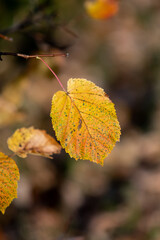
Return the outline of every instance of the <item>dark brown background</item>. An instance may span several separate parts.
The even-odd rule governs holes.
[[[0,214],[0,240],[55,240],[70,239],[81,240],[85,239],[98,240],[160,240],[160,100],[159,96],[160,84],[160,0],[121,0],[119,13],[114,17],[105,21],[91,19],[87,14],[84,7],[84,1],[62,0],[33,0],[27,1],[0,0],[0,32],[14,39],[11,43],[0,38],[0,51],[9,51],[30,54],[41,54],[51,52],[69,52],[69,58],[59,57],[45,60],[58,75],[66,88],[69,77],[87,78],[103,88],[115,104],[122,131],[121,140],[106,160],[103,168],[96,164],[86,161],[76,161],[63,151],[60,155],[55,155],[53,160],[40,157],[29,156],[25,159],[14,157],[20,169],[21,178],[18,189],[18,197],[7,209],[5,215]],[[17,128],[32,126],[36,128],[44,129],[54,137],[50,118],[51,98],[56,91],[61,90],[56,80],[41,62],[36,60],[26,60],[14,57],[4,56],[0,66],[0,150],[7,154],[12,154],[7,147],[7,139]]]

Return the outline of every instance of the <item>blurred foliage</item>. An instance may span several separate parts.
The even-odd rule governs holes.
[[[160,4],[159,0],[119,0],[119,11],[117,15],[105,21],[91,19],[85,11],[84,1],[62,0],[37,0],[23,1],[1,0],[0,15],[1,13],[0,33],[13,38],[12,42],[0,39],[0,50],[30,54],[54,52],[69,52],[70,56],[68,59],[60,57],[45,60],[55,70],[65,87],[69,77],[81,77],[92,81],[103,88],[115,104],[122,131],[121,141],[116,146],[113,152],[107,157],[103,168],[87,161],[76,161],[70,158],[64,151],[53,159],[30,156],[23,160],[15,158],[22,174],[18,189],[18,197],[6,211],[5,216],[0,215],[0,240],[50,240],[57,239],[62,235],[62,239],[123,240],[160,240],[160,120],[160,80]],[[60,87],[40,61],[32,60],[26,60],[9,56],[2,56],[0,71],[0,150],[10,155],[6,142],[7,138],[18,128],[32,126],[36,128],[45,129],[49,134],[54,135],[49,116],[52,96]]]

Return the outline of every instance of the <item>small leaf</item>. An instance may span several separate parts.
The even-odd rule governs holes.
[[[115,110],[114,105],[102,89],[98,87],[93,83],[84,79],[69,79],[68,84],[68,91],[67,93],[60,91],[56,93],[53,97],[52,102],[51,115],[53,127],[55,131],[57,138],[60,142],[62,146],[70,155],[76,159],[81,159],[93,161],[102,165],[103,165],[103,159],[109,154],[120,137],[120,127],[117,118]]]
[[[115,15],[118,11],[118,4],[117,0],[100,0],[90,1],[90,0],[85,2],[85,7],[87,12],[92,18],[99,19],[107,19]]]
[[[61,147],[56,141],[56,140],[49,135],[43,130],[35,129],[32,127],[28,128],[25,128],[17,129],[15,133],[8,139],[8,145],[9,149],[16,153],[19,156],[23,158],[27,157],[27,154],[30,154],[41,155],[45,157],[50,157],[54,153],[60,153],[61,149]]]
[[[17,166],[14,160],[7,156],[1,152],[0,153],[0,210],[4,215],[5,210],[10,204],[14,198],[17,198],[17,182],[19,179],[19,171]]]

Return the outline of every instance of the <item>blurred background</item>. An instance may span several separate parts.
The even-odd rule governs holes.
[[[121,140],[116,145],[112,152],[105,160],[104,167],[91,162],[71,159],[63,149],[60,155],[54,155],[52,160],[43,157],[29,156],[25,159],[14,157],[20,171],[20,179],[18,189],[18,196],[7,209],[5,215],[0,214],[0,240],[151,240],[160,240],[160,234],[160,79],[160,0],[119,0],[119,12],[111,18],[104,20],[97,20],[90,17],[86,11],[83,0],[26,0],[22,1],[14,0],[0,0],[0,33],[14,39],[10,42],[0,37],[0,51],[14,52],[28,54],[63,53],[69,52],[69,57],[44,58],[58,75],[66,89],[68,78],[86,78],[104,89],[114,103],[122,130]],[[33,126],[45,130],[54,137],[50,116],[51,100],[54,93],[61,89],[57,81],[42,62],[33,59],[29,60],[10,56],[3,56],[0,66],[0,150],[7,154],[12,154],[7,147],[7,140],[17,128]]]

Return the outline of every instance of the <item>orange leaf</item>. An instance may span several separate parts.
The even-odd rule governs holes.
[[[97,0],[93,1],[88,1],[85,3],[85,7],[87,12],[92,18],[99,19],[107,19],[115,15],[118,11],[118,2],[115,0]]]
[[[19,171],[17,166],[13,159],[12,159],[1,152],[0,153],[0,210],[4,215],[5,210],[10,204],[14,198],[17,198],[17,182],[19,179]]]
[[[32,127],[28,128],[25,128],[17,129],[15,133],[8,139],[8,145],[9,149],[16,153],[19,156],[23,158],[24,158],[28,155],[26,154],[32,154],[41,155],[46,157],[50,157],[53,153],[60,153],[61,149],[61,147],[56,141],[56,140],[49,135],[43,130],[35,129]]]
[[[55,131],[57,138],[60,142],[62,146],[70,155],[76,159],[80,159],[89,160],[103,165],[103,161],[105,157],[109,154],[120,137],[120,127],[117,118],[115,110],[114,105],[111,101],[106,95],[104,91],[93,83],[84,79],[69,79],[68,84],[68,89],[67,93],[60,91],[56,93],[53,97],[52,102],[51,114],[53,127]]]

